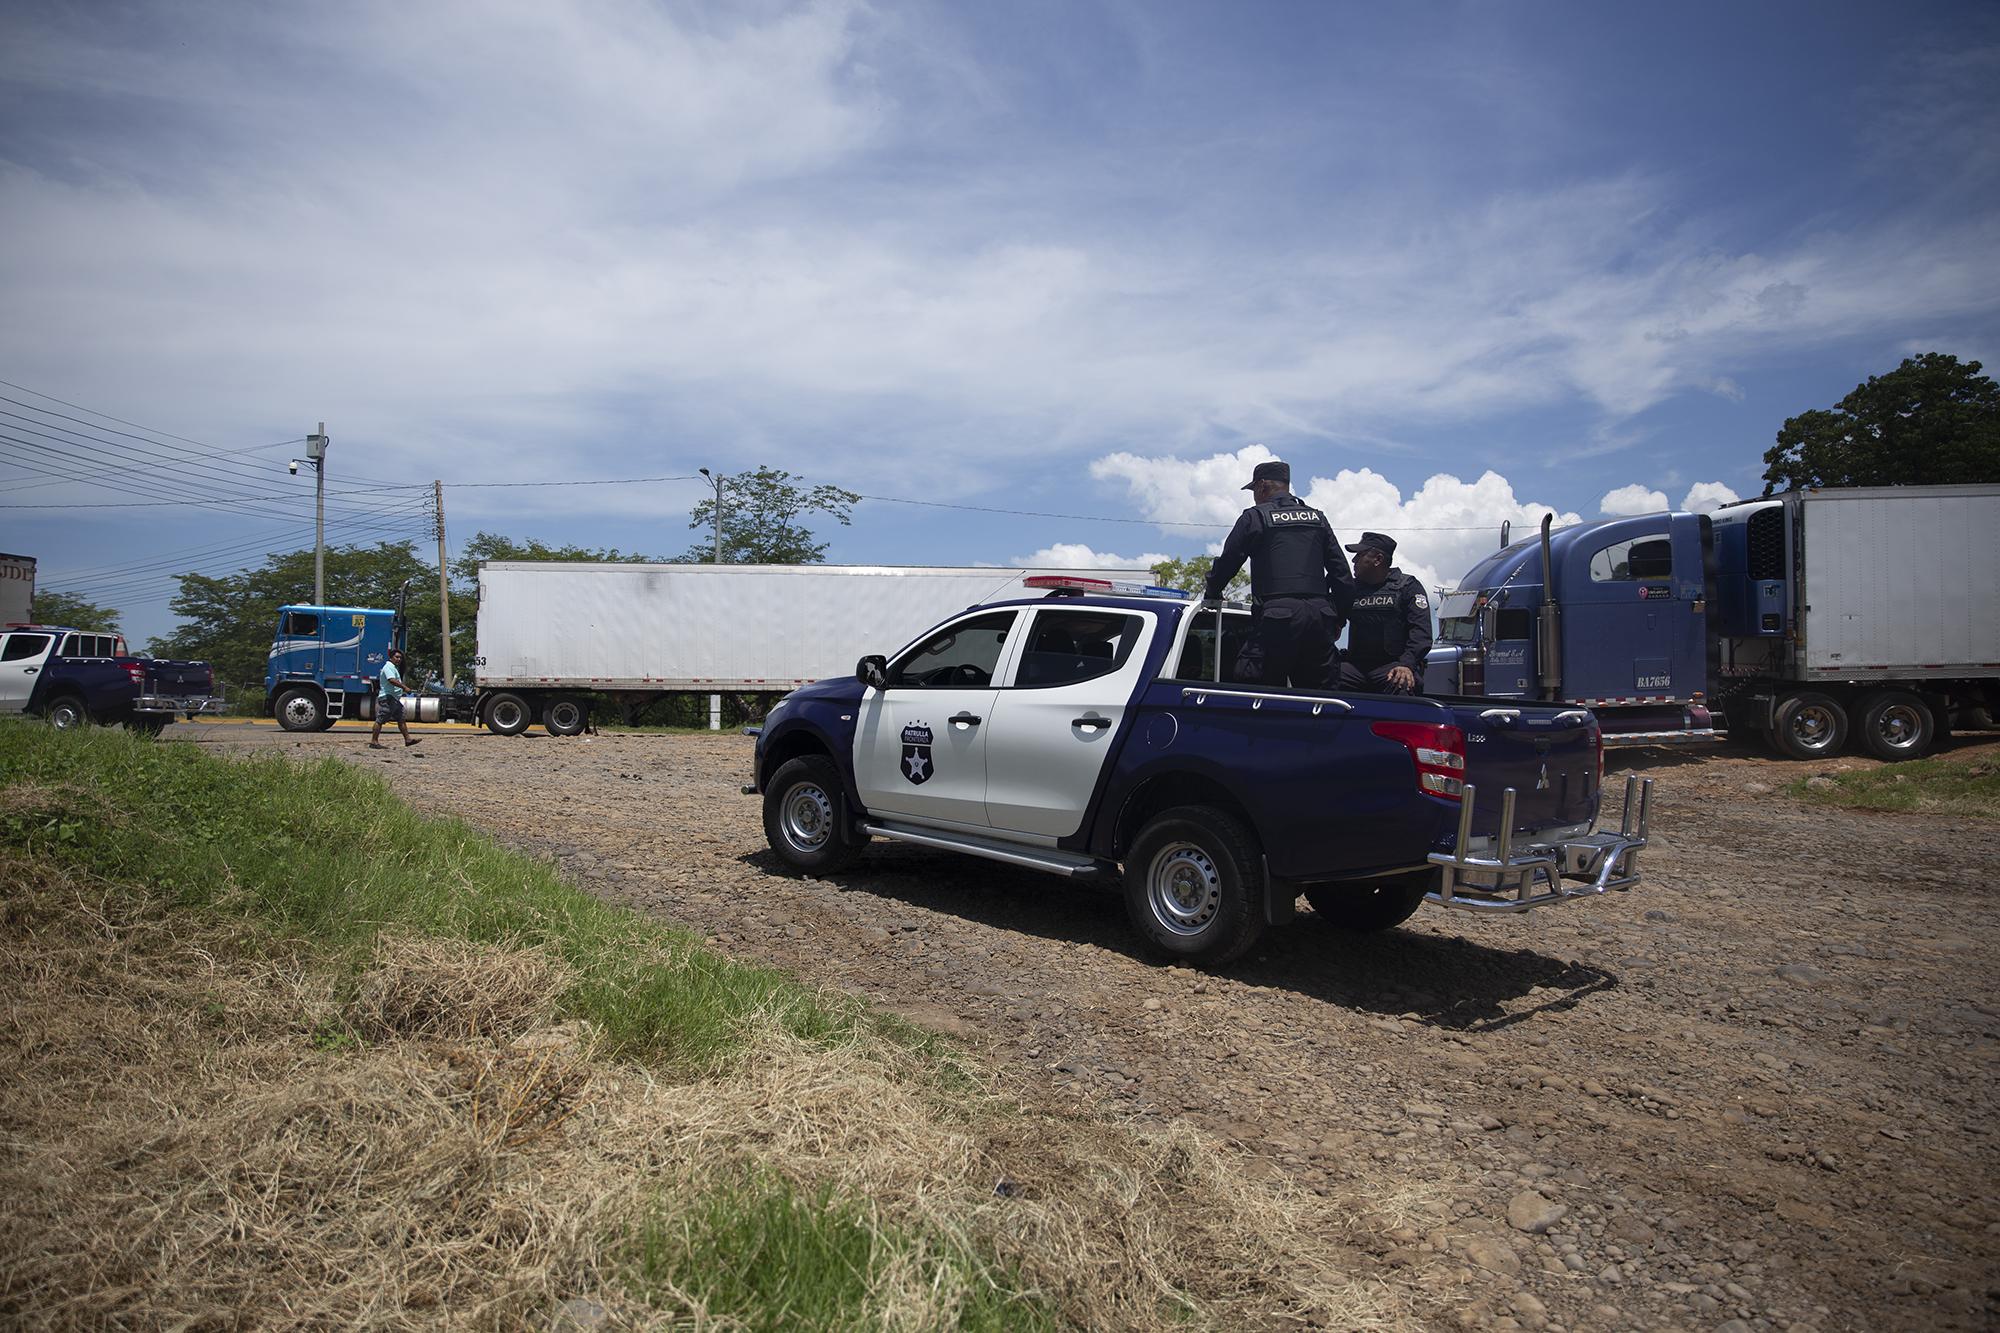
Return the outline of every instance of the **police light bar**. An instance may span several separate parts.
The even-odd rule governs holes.
[[[1125,581],[1115,581],[1068,575],[1040,575],[1024,578],[1024,587],[1041,590],[1081,594],[1161,597],[1184,599],[1192,595],[1182,590]]]

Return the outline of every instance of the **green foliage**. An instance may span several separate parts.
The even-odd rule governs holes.
[[[114,608],[100,606],[75,595],[58,592],[37,592],[33,598],[30,619],[39,624],[67,626],[85,630],[119,632],[120,612]]]
[[[828,484],[802,488],[787,471],[761,466],[754,470],[723,478],[722,559],[724,563],[784,564],[824,562],[827,542],[813,540],[813,533],[798,521],[803,514],[824,513],[844,526],[851,523],[850,511],[860,495]],[[691,510],[689,529],[702,531],[704,539],[680,557],[687,562],[707,563],[715,558],[714,520],[715,500],[712,495]]]
[[[1203,555],[1186,559],[1169,559],[1151,566],[1152,574],[1157,584],[1199,594],[1203,593],[1214,563],[1214,556]],[[1250,578],[1247,565],[1233,576],[1225,590],[1225,597],[1241,598],[1250,588]]]
[[[806,1195],[773,1173],[758,1173],[706,1193],[694,1208],[671,1213],[662,1210],[645,1219],[638,1233],[632,1285],[671,1292],[676,1300],[697,1304],[717,1325],[773,1333],[797,1329],[865,1331],[894,1325],[880,1301],[899,1286],[956,1298],[956,1318],[948,1327],[963,1330],[1051,1329],[1060,1326],[1048,1306],[1008,1292],[971,1253],[908,1231],[887,1231],[872,1227],[866,1205],[837,1198],[826,1185]]]
[[[1981,365],[1938,352],[1905,359],[1895,371],[1868,379],[1829,410],[1812,410],[1787,420],[1777,435],[1777,444],[1765,453],[1764,495],[1796,488],[1989,483],[2000,481],[2000,386],[1980,373]]]
[[[225,686],[260,696],[279,605],[312,603],[314,596],[314,551],[308,549],[269,556],[262,567],[220,577],[192,573],[179,575],[180,588],[169,605],[182,623],[169,635],[153,640],[149,648],[159,656],[208,660]],[[428,669],[438,662],[436,571],[419,559],[412,541],[328,548],[325,554],[325,588],[327,605],[372,608],[391,608],[404,581],[415,580],[408,608],[411,624],[410,657]]]
[[[1885,811],[1928,812],[1987,818],[2000,817],[2000,766],[1990,754],[1973,760],[1931,759],[1885,765],[1879,768],[1831,774],[1832,786],[1811,787],[1809,777],[1788,784],[1787,793],[1800,799],[1845,807]]]

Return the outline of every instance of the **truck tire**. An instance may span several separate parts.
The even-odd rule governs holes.
[[[1859,737],[1863,747],[1873,756],[1891,762],[1920,758],[1931,751],[1937,739],[1937,720],[1930,707],[1917,695],[1903,690],[1886,690],[1869,695],[1863,702],[1858,719]]]
[[[51,726],[58,730],[76,730],[90,725],[93,720],[82,699],[73,695],[63,695],[58,697],[47,706],[46,715]]]
[[[1798,760],[1830,757],[1840,752],[1846,740],[1849,724],[1846,710],[1839,700],[1829,695],[1813,691],[1803,691],[1784,697],[1775,708],[1770,741],[1781,755]]]
[[[156,739],[173,720],[171,715],[151,713],[136,713],[126,721],[126,726],[137,734]]]
[[[300,687],[286,690],[279,695],[273,704],[273,713],[282,729],[291,732],[309,732],[323,730],[329,724],[323,695],[316,689]]]
[[[525,732],[531,724],[533,716],[532,711],[525,699],[514,693],[499,693],[489,702],[486,713],[486,723],[491,731],[501,736],[514,736]]]
[[[779,768],[764,790],[763,817],[767,840],[778,857],[793,869],[819,876],[850,867],[866,845],[843,827],[845,804],[839,770],[832,759],[822,755],[806,755],[789,761]]]
[[[1150,949],[1172,960],[1219,966],[1240,956],[1255,945],[1263,930],[1263,870],[1253,836],[1235,816],[1209,806],[1186,806],[1169,809],[1152,818],[1136,837],[1125,859],[1125,894],[1128,917]]]
[[[584,731],[588,722],[588,711],[586,705],[580,700],[568,697],[556,697],[545,706],[542,717],[543,726],[550,735],[562,737],[574,736]]]
[[[1335,929],[1357,933],[1375,933],[1396,927],[1410,918],[1424,902],[1424,895],[1437,886],[1438,872],[1427,870],[1404,875],[1350,884],[1327,884],[1307,886],[1303,891],[1314,912]]]

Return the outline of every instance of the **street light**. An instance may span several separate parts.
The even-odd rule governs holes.
[[[699,474],[710,480],[715,488],[714,525],[714,549],[712,563],[720,564],[722,560],[722,517],[724,476],[717,474],[711,474],[708,468],[698,468]]]
[[[328,441],[322,421],[317,433],[307,436],[307,458],[289,460],[288,471],[295,476],[302,462],[312,466],[316,473],[315,574],[315,605],[325,606],[324,586],[324,464]]]

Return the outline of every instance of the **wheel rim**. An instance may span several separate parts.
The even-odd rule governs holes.
[[[494,706],[491,714],[494,725],[503,730],[512,730],[523,725],[523,708],[512,701],[503,701]]]
[[[83,717],[81,710],[75,705],[68,703],[59,703],[50,710],[50,721],[52,726],[60,730],[73,729],[82,725]]]
[[[557,703],[550,711],[550,724],[557,729],[566,731],[580,729],[581,712],[580,707],[573,703]]]
[[[807,853],[815,852],[824,847],[832,836],[834,821],[833,802],[825,790],[815,783],[799,783],[785,795],[781,808],[780,823],[785,842],[794,850]]]
[[[1177,841],[1161,849],[1153,858],[1147,873],[1147,893],[1150,910],[1161,926],[1177,936],[1193,936],[1202,933],[1214,919],[1222,898],[1222,880],[1216,863],[1198,844]]]
[[[1832,709],[1824,705],[1810,704],[1799,707],[1793,714],[1790,723],[1791,736],[1803,749],[1818,750],[1828,748],[1833,742],[1837,729],[1837,723]]]
[[[317,718],[319,712],[310,699],[296,695],[287,698],[283,705],[283,711],[286,719],[299,726],[310,726]]]
[[[1924,730],[1924,720],[1919,709],[1912,705],[1896,703],[1879,710],[1875,724],[1877,736],[1886,747],[1897,750],[1916,748],[1921,743]]]

